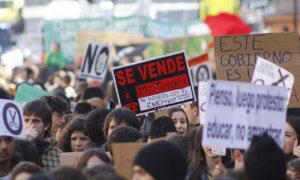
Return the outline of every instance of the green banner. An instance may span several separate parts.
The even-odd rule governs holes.
[[[135,17],[117,18],[90,18],[86,19],[66,20],[51,20],[45,22],[44,39],[46,51],[49,52],[51,43],[55,41],[60,42],[62,50],[69,61],[74,61],[75,52],[76,46],[76,38],[77,32],[85,30],[96,31],[103,31],[122,32],[142,34],[146,37],[156,38],[163,39],[171,39],[180,37],[184,37],[188,35],[188,28],[193,25],[201,24],[201,21],[183,22],[169,22],[165,21],[153,20],[143,17]]]

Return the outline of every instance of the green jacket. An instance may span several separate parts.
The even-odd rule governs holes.
[[[58,53],[52,53],[52,52],[48,55],[45,63],[47,67],[57,67],[61,69],[67,64],[67,60],[66,59],[61,51],[56,52]]]

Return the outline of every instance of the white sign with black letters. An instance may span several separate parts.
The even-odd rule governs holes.
[[[1,115],[0,122],[0,136],[9,136],[22,139],[25,139],[23,116],[22,105],[13,101],[8,100],[0,99],[0,117]]]
[[[97,44],[88,44],[87,48],[86,49],[84,58],[81,65],[80,76],[80,77],[85,79],[88,78],[101,79],[99,80],[104,79],[107,70],[107,66],[109,58],[110,53],[109,48],[108,46]]]
[[[260,57],[258,57],[256,63],[255,68],[252,79],[252,84],[259,85],[266,85],[284,87],[288,89],[289,91],[289,99],[291,94],[294,82],[294,75],[288,71],[281,67],[271,62]]]
[[[266,132],[283,148],[284,134],[284,126],[286,118],[286,114],[288,103],[288,90],[280,87],[264,86],[258,86],[240,82],[218,81],[209,81],[208,84],[206,112],[206,116],[204,124],[203,141],[203,146],[209,146],[233,148],[246,149],[249,145],[253,136],[261,133]]]

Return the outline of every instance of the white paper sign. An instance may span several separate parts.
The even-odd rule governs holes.
[[[258,86],[240,82],[218,81],[208,81],[208,90],[206,116],[204,127],[203,142],[203,146],[221,147],[245,149],[249,146],[253,135],[260,134],[266,131],[282,148],[283,146],[284,130],[283,130],[286,117],[286,112],[288,104],[288,90],[284,88],[268,86]]]
[[[85,55],[81,65],[80,76],[81,78],[85,78],[104,79],[107,70],[107,66],[109,58],[110,52],[108,47],[103,45],[95,44],[88,44],[87,48],[86,49]]]
[[[23,120],[23,116],[22,105],[13,101],[8,100],[0,99],[0,136],[9,136],[21,139],[25,139],[25,135],[24,131],[25,129]]]
[[[259,85],[270,85],[275,86],[284,87],[288,89],[289,94],[288,98],[290,98],[294,82],[294,75],[288,71],[281,67],[271,62],[260,57],[258,57],[256,63],[255,68],[252,79],[252,84]]]
[[[204,125],[205,117],[206,119],[205,115],[206,107],[207,89],[208,88],[207,85],[208,85],[206,81],[200,81],[198,84],[198,104],[200,115],[200,124],[203,125]]]

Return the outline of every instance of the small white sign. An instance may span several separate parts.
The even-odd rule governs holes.
[[[204,123],[206,116],[205,118],[206,104],[207,92],[208,88],[207,85],[208,85],[206,81],[200,81],[198,84],[198,104],[200,115],[200,124],[203,125],[204,125]]]
[[[0,99],[0,117],[1,115],[0,122],[0,136],[10,136],[15,138],[24,139],[26,137],[24,132],[25,126],[24,128],[22,105],[13,101],[8,100]]]
[[[101,79],[99,80],[104,79],[106,74],[108,61],[109,60],[110,52],[108,46],[106,46],[98,44],[88,44],[87,48],[86,49],[84,58],[81,65],[80,76],[80,77],[85,79],[88,78]]]
[[[218,81],[209,81],[208,83],[206,116],[204,124],[203,141],[203,146],[220,147],[246,149],[249,145],[253,136],[261,133],[266,132],[283,148],[284,134],[284,126],[286,118],[286,114],[288,103],[288,90],[284,88],[268,86],[258,86],[240,82]]]
[[[281,67],[271,62],[260,57],[257,58],[257,59],[255,68],[252,79],[252,84],[259,85],[266,85],[284,87],[288,89],[289,94],[288,98],[290,98],[294,82],[294,75],[288,71]]]

